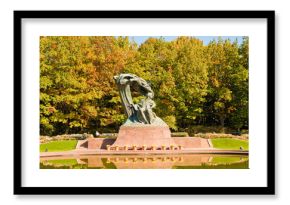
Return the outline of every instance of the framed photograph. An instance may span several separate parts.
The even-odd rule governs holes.
[[[39,194],[81,194],[110,195],[115,194],[146,195],[248,194],[275,195],[275,11],[14,11],[14,195]]]

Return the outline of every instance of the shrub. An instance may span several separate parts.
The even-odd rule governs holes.
[[[224,128],[220,126],[210,126],[194,125],[196,126],[191,126],[187,128],[180,130],[183,131],[188,132],[190,136],[192,136],[196,134],[200,134],[215,133],[233,134],[238,135],[248,134],[248,130],[243,129],[240,131],[228,127],[224,127]]]
[[[108,138],[113,139],[117,138],[118,133],[103,133],[98,136],[96,137],[99,138]]]
[[[239,135],[226,134],[220,133],[197,133],[199,134],[195,134],[194,137],[199,137],[207,139],[225,138],[232,138],[237,139],[246,140],[248,139],[248,135],[247,134]]]
[[[189,137],[188,133],[186,132],[173,132],[172,134],[171,132],[171,137]]]
[[[40,142],[41,144],[46,143],[53,141],[57,141],[72,140],[83,140],[94,136],[91,134],[83,133],[85,134],[68,134],[53,136],[49,137],[51,136],[40,136]]]

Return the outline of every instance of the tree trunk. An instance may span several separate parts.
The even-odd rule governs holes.
[[[225,132],[224,125],[225,117],[221,115],[220,118],[220,124],[222,129],[221,130],[222,134],[223,133]]]

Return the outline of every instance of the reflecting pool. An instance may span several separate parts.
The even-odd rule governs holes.
[[[54,157],[40,158],[40,168],[43,169],[249,169],[249,162],[248,155],[230,155],[208,154],[190,154],[186,155],[184,154],[182,155],[116,155],[112,155],[106,156],[102,155],[92,155],[73,157]]]

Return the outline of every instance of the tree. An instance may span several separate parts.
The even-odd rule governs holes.
[[[177,128],[176,124],[175,109],[174,101],[176,101],[175,96],[175,80],[173,76],[174,51],[172,51],[171,44],[170,42],[166,42],[163,38],[155,39],[157,38],[150,38],[140,46],[137,54],[134,61],[129,64],[125,67],[125,72],[133,73],[141,77],[151,83],[152,88],[155,94],[154,100],[156,103],[158,108],[155,113],[162,118],[172,129],[176,130]]]
[[[248,85],[249,87],[248,80],[249,76],[248,72],[249,66],[248,68],[249,56],[249,39],[248,37],[244,37],[241,45],[239,49],[239,60],[240,64],[237,71],[237,74],[233,80],[234,81],[233,85],[233,89],[236,94],[234,100],[233,98],[233,103],[236,109],[231,115],[229,120],[230,122],[230,126],[240,130],[240,128],[244,127],[248,129],[248,94],[249,96],[248,89]]]
[[[176,88],[175,99],[174,103],[176,108],[178,125],[183,128],[194,124],[197,117],[203,114],[203,105],[205,101],[205,97],[207,94],[208,78],[208,74],[206,61],[205,54],[205,47],[202,42],[202,41],[192,37],[178,37],[173,43],[173,49],[176,53],[176,57],[174,58],[173,71],[173,75],[175,79]]]
[[[219,121],[221,127],[225,127],[225,122],[229,117],[233,120],[242,114],[242,110],[247,106],[248,76],[248,71],[241,62],[242,58],[239,52],[239,47],[237,42],[232,43],[228,40],[219,39],[218,42],[212,41],[208,46],[207,50],[209,61],[208,59],[209,67],[209,94],[207,98],[206,108],[208,117]]]
[[[117,93],[114,88],[113,75],[118,73],[123,69],[127,59],[131,57],[132,49],[130,44],[128,38],[100,37],[40,37],[40,44],[40,123],[41,133],[50,134],[77,132],[89,130],[99,125],[106,125],[121,121],[121,116],[117,114],[119,109],[116,105],[113,110],[109,107],[115,105]]]

